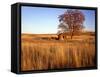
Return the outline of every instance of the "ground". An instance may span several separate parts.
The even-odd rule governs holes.
[[[21,69],[22,71],[29,70],[38,70],[55,69],[71,68],[86,67],[91,67],[95,66],[95,33],[91,32],[92,33],[87,32],[86,34],[86,32],[79,35],[74,35],[72,39],[70,39],[70,35],[68,35],[68,39],[64,40],[59,40],[57,34],[22,34],[21,37],[21,42],[22,40],[21,47]]]

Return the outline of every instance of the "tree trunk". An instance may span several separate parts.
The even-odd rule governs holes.
[[[74,31],[73,33],[72,31],[71,35],[71,39],[72,39]]]

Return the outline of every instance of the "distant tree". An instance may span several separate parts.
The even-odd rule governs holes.
[[[66,12],[58,17],[59,19],[60,24],[58,25],[58,29],[61,29],[57,32],[60,33],[70,32],[71,36],[71,40],[72,38],[75,32],[76,33],[80,31],[84,28],[83,23],[85,19],[85,17],[83,13],[77,9],[68,9]]]

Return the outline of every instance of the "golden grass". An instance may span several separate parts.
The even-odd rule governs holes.
[[[82,39],[82,40],[73,39],[69,39],[65,41],[53,40],[35,40],[31,38],[32,39],[24,39],[27,37],[23,38],[22,37],[22,42],[21,46],[22,44],[21,59],[21,70],[25,71],[26,70],[38,70],[55,69],[72,68],[84,67],[88,67],[95,66],[95,42],[94,38],[91,39],[93,40],[86,40]],[[95,36],[91,36],[93,37]]]

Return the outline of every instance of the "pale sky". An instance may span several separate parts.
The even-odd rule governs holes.
[[[50,8],[36,7],[22,6],[21,9],[21,24],[22,22],[21,27],[22,27],[21,29],[22,33],[26,33],[37,34],[46,34],[51,33],[49,34],[53,33],[57,33],[58,29],[59,21],[58,16],[64,13],[68,8],[65,9],[61,8]],[[85,29],[89,31],[95,31],[95,11],[93,10],[82,10],[80,8],[80,11],[82,11],[85,16],[85,22],[84,20]]]

